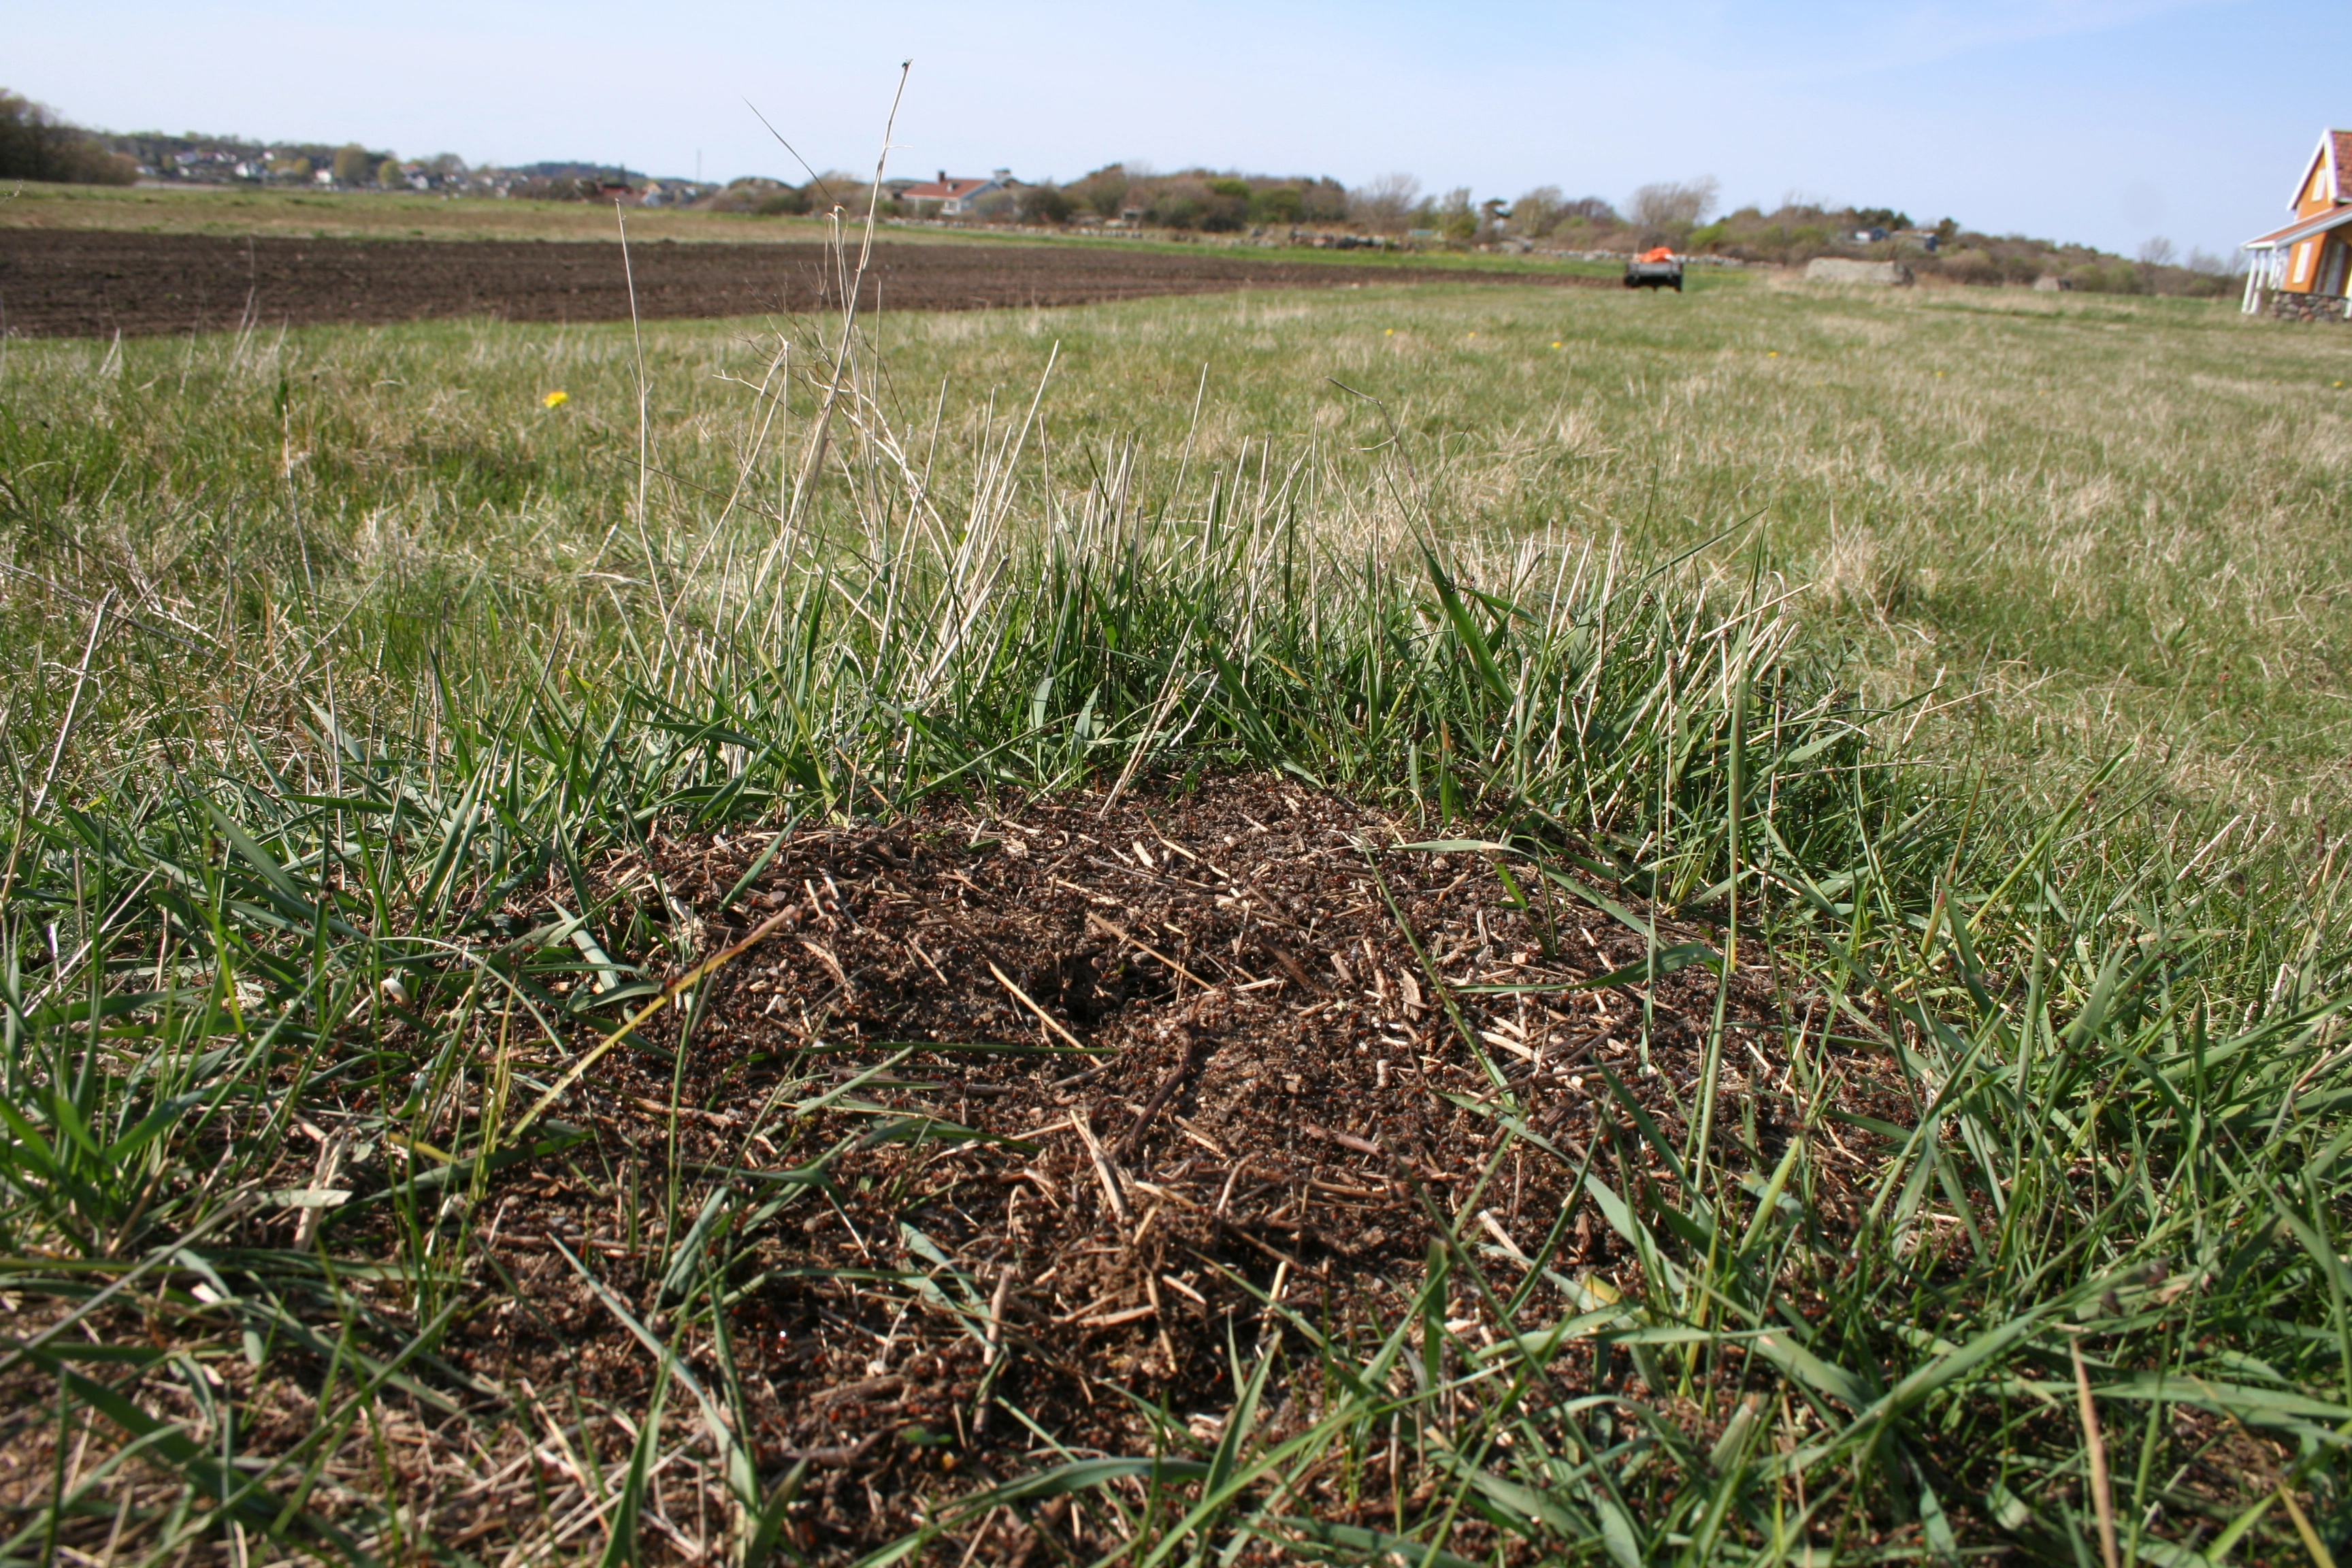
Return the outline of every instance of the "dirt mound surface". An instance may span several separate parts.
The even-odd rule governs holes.
[[[524,321],[629,320],[630,282],[618,245],[546,242],[250,238],[20,228],[0,232],[0,305],[7,331],[24,335],[138,335],[262,324],[383,323],[430,318],[491,316]],[[1252,287],[1323,288],[1415,281],[1604,286],[1610,280],[1424,268],[1374,268],[1260,259],[1222,253],[1160,254],[1104,245],[896,244],[879,243],[864,286],[862,309],[953,310],[1013,306],[1059,306]],[[835,308],[845,286],[832,253],[821,244],[656,243],[631,248],[637,311],[646,319],[780,314]]]
[[[385,1355],[427,1315],[383,1258],[431,1257],[440,1329],[376,1415],[316,1462],[395,1486],[413,1530],[488,1560],[589,1550],[634,1452],[656,1457],[639,1515],[654,1557],[702,1562],[731,1513],[714,1421],[742,1441],[764,1496],[799,1471],[781,1527],[804,1560],[837,1563],[944,1521],[963,1561],[1090,1561],[1115,1547],[1124,1527],[1078,1497],[957,1517],[957,1500],[1074,1458],[1208,1454],[1253,1367],[1271,1357],[1255,1443],[1298,1435],[1395,1325],[1442,1311],[1454,1376],[1467,1349],[1610,1310],[1644,1286],[1633,1235],[1590,1184],[1651,1224],[1676,1219],[1702,1053],[1720,1000],[1727,1021],[1712,1162],[1744,1180],[1780,1160],[1801,1113],[1766,970],[1741,963],[1723,986],[1712,933],[1654,919],[1620,889],[1501,875],[1496,856],[1465,842],[1414,845],[1406,824],[1282,777],[932,804],[889,826],[671,837],[508,890],[482,953],[579,950],[577,963],[534,959],[466,1037],[415,1031],[496,968],[468,962],[387,988],[382,1033],[315,1065],[301,1127],[267,1189],[337,1191],[342,1207],[254,1213],[206,1244],[241,1293],[300,1308],[307,1327],[273,1315],[268,1355],[206,1352],[205,1377],[235,1405],[244,1462],[294,1452],[317,1431],[341,1333]],[[1547,1363],[1559,1391],[1696,1414],[1644,1351],[1572,1335]],[[1318,1468],[1286,1505],[1330,1525],[1376,1530],[1420,1515],[1435,1483],[1395,1494]],[[1900,1090],[1883,1060],[1820,1037],[1843,1106],[1897,1117]],[[177,1421],[209,1420],[173,1360],[131,1373],[121,1392]],[[47,1487],[37,1420],[0,1440],[6,1487]],[[631,967],[658,923],[703,955],[674,979]],[[1873,1137],[1851,1118],[1817,1180],[1860,1173]],[[125,1343],[166,1322],[127,1302],[101,1320]],[[1363,1474],[1421,1474],[1391,1432]],[[677,1354],[659,1433],[643,1433],[666,1349]],[[297,1266],[323,1247],[339,1281],[331,1296]],[[1447,1546],[1476,1556],[1488,1527],[1465,1515]],[[24,1410],[47,1410],[39,1379],[17,1370]],[[310,1502],[335,1516],[346,1496],[331,1484]],[[593,934],[550,906],[594,910]]]
[[[1677,1143],[1718,981],[1698,963],[1644,986],[1560,987],[1644,964],[1648,938],[1591,906],[1555,896],[1520,910],[1484,855],[1399,849],[1397,823],[1286,783],[1215,784],[1186,797],[1078,795],[997,811],[945,806],[885,830],[677,842],[608,873],[624,883],[656,871],[670,898],[708,912],[712,949],[781,914],[783,927],[723,972],[693,1026],[677,1076],[650,1055],[614,1052],[563,1105],[610,1163],[674,1144],[680,1169],[731,1183],[766,1214],[731,1296],[730,1340],[763,1472],[808,1458],[816,1468],[793,1528],[803,1547],[851,1553],[916,1527],[922,1498],[959,1490],[941,1471],[1002,1479],[1045,1459],[1008,1406],[1076,1454],[1151,1452],[1155,1407],[1206,1436],[1234,1399],[1231,1359],[1307,1322],[1338,1339],[1396,1316],[1441,1225],[1489,1253],[1507,1289],[1525,1280],[1513,1258],[1548,1240],[1609,1298],[1633,1286],[1633,1260],[1588,1205],[1561,1227],[1571,1172],[1601,1134],[1611,1179],[1672,1185],[1633,1118]],[[484,1379],[595,1385],[600,1397],[640,1396],[651,1365],[555,1247],[589,1260],[613,1291],[649,1315],[661,1310],[659,1215],[631,1215],[565,1180],[533,1177],[491,1190],[491,1247],[524,1310],[473,1321],[455,1358]],[[1772,1013],[1759,974],[1740,973],[1729,990],[1734,1040],[1764,1047]],[[1559,1152],[1488,1160],[1506,1132],[1494,1103],[1506,1082],[1532,1108],[1521,1129]],[[1551,1322],[1578,1305],[1541,1280],[1522,1305],[1527,1323]],[[1275,1387],[1284,1420],[1306,1420],[1313,1376]],[[1747,1166],[1733,1110],[1717,1122],[1721,1160]],[[1783,1142],[1760,1095],[1754,1127],[1770,1157]],[[1487,1310],[1466,1285],[1449,1310],[1482,1321]],[[1646,1008],[1653,1043],[1645,1064],[1635,1047]],[[1602,1370],[1565,1355],[1563,1376]]]

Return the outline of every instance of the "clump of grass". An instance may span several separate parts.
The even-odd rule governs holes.
[[[1444,1560],[1466,1521],[1498,1559],[1943,1558],[2006,1541],[2038,1555],[2182,1562],[2346,1540],[2352,1336],[2347,1315],[2341,872],[2331,851],[2297,869],[2260,828],[2189,840],[2148,815],[2118,761],[2074,765],[2045,812],[1917,755],[1920,713],[1862,708],[1843,648],[1806,631],[1742,534],[1650,568],[1619,547],[1480,531],[1403,438],[1369,460],[1257,444],[1208,463],[1189,442],[1052,444],[1043,387],[947,434],[900,416],[890,368],[853,334],[842,363],[772,349],[718,459],[689,467],[620,426],[532,463],[602,462],[585,530],[522,486],[438,515],[322,521],[302,470],[369,452],[301,426],[282,390],[275,446],[223,458],[225,500],[176,540],[82,481],[59,503],[18,501],[14,636],[31,673],[9,709],[16,799],[0,883],[0,1238],[26,1329],[9,1352],[19,1470],[1,1556],[274,1552],[368,1561],[434,1550],[432,1452],[488,1427],[541,1433],[578,1490],[513,1476],[512,1558],[676,1552],[664,1473],[716,1513],[700,1538],[750,1562],[800,1550],[787,1525],[806,1467],[761,1475],[730,1416],[730,1253],[707,1226],[604,1259],[607,1316],[660,1371],[648,1405],[610,1412],[441,1359],[450,1323],[499,1300],[474,1198],[498,1172],[566,1170],[625,1210],[661,1183],[671,1213],[712,1212],[650,1151],[588,1167],[562,1106],[566,1065],[695,996],[702,921],[658,879],[616,891],[593,875],[604,851],[717,828],[884,820],[939,793],[1259,767],[1386,804],[1525,875],[1707,921],[1723,966],[1769,971],[1787,1028],[1751,1059],[1715,1018],[1685,1143],[1628,1121],[1605,1167],[1540,1142],[1500,1089],[1493,1159],[1554,1159],[1641,1264],[1626,1291],[1569,1277],[1559,1243],[1499,1260],[1463,1205],[1397,1320],[1358,1342],[1275,1309],[1213,1442],[1104,1457],[1037,1449],[996,1485],[946,1486],[909,1554],[979,1549],[991,1516],[1082,1497],[1104,1555],[1144,1563],[1264,1545],[1340,1561]],[[1312,1516],[1295,1502],[1336,1472],[1391,1493],[1382,1525]],[[1622,1359],[1645,1392],[1563,1398],[1552,1369],[1565,1354]],[[1843,1050],[1892,1062],[1900,1102],[1855,1104],[1837,1068]],[[1512,1281],[1546,1274],[1582,1310],[1526,1322]],[[287,362],[244,341],[217,374],[284,388]],[[1297,1419],[1265,1421],[1271,1387],[1319,1390]],[[815,388],[838,388],[822,449],[807,424]]]

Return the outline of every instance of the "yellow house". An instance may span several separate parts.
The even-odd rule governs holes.
[[[2305,319],[2345,320],[2347,270],[2352,268],[2352,131],[2332,130],[2323,134],[2289,201],[2292,223],[2246,242],[2241,248],[2252,255],[2243,309],[2250,314],[2261,310],[2267,292],[2273,313]]]

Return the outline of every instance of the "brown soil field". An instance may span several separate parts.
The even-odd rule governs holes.
[[[948,1500],[1046,1464],[1013,1411],[1081,1454],[1204,1450],[1234,1399],[1234,1356],[1285,1341],[1297,1354],[1265,1395],[1275,1437],[1310,1423],[1325,1394],[1306,1336],[1356,1346],[1412,1310],[1412,1279],[1449,1235],[1492,1279],[1460,1282],[1449,1309],[1488,1337],[1560,1321],[1586,1288],[1612,1298],[1638,1284],[1636,1252],[1576,1192],[1584,1168],[1658,1213],[1683,1201],[1660,1149],[1682,1144],[1719,979],[1702,963],[1639,984],[1650,920],[1660,943],[1719,941],[1715,932],[1644,914],[1630,890],[1515,908],[1486,855],[1402,846],[1405,826],[1350,801],[1263,776],[1055,796],[939,802],[887,826],[665,837],[587,870],[594,897],[657,885],[724,967],[599,1057],[515,1051],[515,1103],[551,1083],[552,1110],[471,1204],[440,1215],[475,1231],[484,1304],[461,1315],[430,1361],[437,1394],[390,1447],[418,1528],[489,1556],[561,1515],[587,1529],[591,1500],[560,1467],[527,1473],[539,1432],[496,1417],[503,1388],[643,1409],[656,1364],[623,1314],[667,1335],[683,1303],[668,1237],[709,1237],[722,1277],[726,1334],[681,1341],[681,1376],[742,1389],[739,1423],[766,1486],[805,1463],[786,1534],[805,1561],[843,1564],[914,1529]],[[1711,1152],[1735,1173],[1775,1162],[1802,1122],[1766,970],[1741,967],[1723,998],[1736,1049]],[[1085,1563],[1116,1544],[1104,1521],[1059,1506],[967,1521],[964,1561]],[[320,1366],[283,1346],[258,1373],[232,1358],[218,1364],[257,1419],[239,1438],[249,1455],[277,1451],[309,1430]],[[403,1217],[394,1149],[342,1161],[282,1177],[352,1188],[326,1240],[336,1251],[374,1251]],[[1623,1359],[1580,1342],[1549,1363],[1566,1392],[1672,1402]],[[1827,1040],[1846,1108],[1896,1115],[1893,1068]],[[667,1516],[683,1529],[724,1511],[718,1473],[698,1459],[668,1472]],[[1299,1500],[1321,1519],[1372,1525],[1429,1500],[1347,1496],[1336,1477]],[[579,1434],[583,1462],[625,1463],[630,1435],[603,1423]],[[1865,1178],[1871,1134],[1846,1129],[1829,1181]],[[294,1218],[240,1226],[243,1247],[286,1247]],[[436,1006],[472,973],[455,968],[401,1004]],[[694,1400],[673,1392],[670,1441],[692,1441]],[[167,1367],[141,1383],[142,1398],[185,1397]],[[517,892],[511,919],[538,920],[545,899]],[[555,990],[584,994],[602,952]],[[1486,1542],[1466,1517],[1448,1547]]]
[[[434,318],[493,317],[520,321],[601,321],[630,319],[632,272],[637,313],[647,320],[800,313],[836,306],[846,280],[825,246],[804,243],[646,243],[631,247],[626,271],[619,245],[563,242],[309,239],[45,229],[0,230],[0,331],[25,336],[149,335],[259,325],[377,324]],[[1612,288],[1614,280],[1564,274],[1499,273],[1442,268],[1361,268],[1215,254],[1170,254],[1109,247],[885,243],[877,243],[865,282],[861,309],[949,310],[1066,305],[1252,288],[1337,288],[1402,281]]]

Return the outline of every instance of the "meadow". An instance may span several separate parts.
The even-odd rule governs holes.
[[[1381,285],[1354,289],[878,319],[538,328],[489,322],[0,346],[0,623],[10,659],[0,1269],[12,1307],[0,1556],[11,1561],[558,1560],[1883,1561],[2017,1550],[2039,1561],[2325,1563],[2352,1542],[2342,864],[2351,339],[2239,318],[2231,303],[1721,282],[1682,298]],[[940,1246],[883,1157],[962,1160],[1002,1132],[908,1110],[951,1075],[802,1018],[797,1040],[743,1056],[735,936],[872,907],[835,889],[753,924],[767,855],[914,826],[977,895],[1034,814],[1135,788],[1177,841],[1186,801],[1234,779],[1349,804],[1351,840],[1392,901],[1423,1068],[1395,1092],[1444,1108],[1455,1185],[1407,1163],[1428,1245],[1303,1309],[1266,1258],[1226,1267],[1223,1382],[1165,1385],[1078,1359],[1045,1320],[1010,1335],[1016,1272]],[[869,1451],[766,1439],[741,1321],[824,1279],[888,1326],[935,1321],[989,1370]],[[567,1183],[606,1217],[562,1255],[599,1360],[522,1380],[460,1347],[516,1300],[500,1217]],[[1599,990],[1634,1000],[1613,1067],[1520,1061],[1495,1008]],[[1024,1376],[1129,1406],[1127,1447],[1077,1442],[1021,1406]],[[1556,898],[1632,942],[1630,968],[1555,974]],[[1433,856],[1481,901],[1423,945],[1416,890]],[[826,1213],[903,1240],[852,1265],[810,1251]],[[625,1062],[660,1131],[632,1139],[594,1100]],[[1522,983],[1454,973],[1492,929],[1520,932]],[[1089,1050],[1049,998],[1033,1048]],[[1549,1210],[1484,1195],[1535,1168]]]

